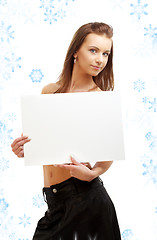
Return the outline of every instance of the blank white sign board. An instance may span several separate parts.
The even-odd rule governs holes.
[[[24,145],[25,165],[48,165],[60,163],[69,163],[70,161],[69,156],[73,154],[81,162],[91,162],[115,160],[121,160],[125,159],[124,150],[124,145],[122,119],[120,95],[113,91],[107,91],[103,92],[92,92],[70,93],[64,93],[26,96],[22,96],[21,101],[23,134],[30,137],[31,141]]]

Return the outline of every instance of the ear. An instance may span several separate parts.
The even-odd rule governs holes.
[[[76,60],[77,57],[77,52],[75,52],[73,56]]]

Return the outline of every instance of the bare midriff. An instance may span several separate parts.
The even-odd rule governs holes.
[[[70,171],[62,168],[61,167],[57,167],[53,165],[45,165],[43,166],[44,176],[44,187],[51,187],[49,186],[54,185],[62,182],[70,178],[71,178]],[[89,163],[87,163],[87,167],[91,168],[91,167]]]
[[[57,167],[53,165],[45,165],[43,166],[44,176],[44,187],[48,187],[55,184],[62,182],[71,177],[70,172],[71,171],[58,167]]]

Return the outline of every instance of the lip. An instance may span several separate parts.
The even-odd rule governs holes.
[[[94,68],[96,70],[100,70],[102,68],[97,66],[91,65],[93,69]]]

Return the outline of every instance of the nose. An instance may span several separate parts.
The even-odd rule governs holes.
[[[101,65],[103,61],[103,57],[101,54],[97,55],[96,62],[96,63],[100,65],[100,63]]]

